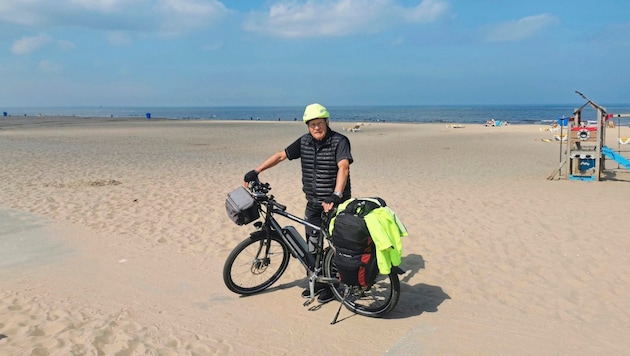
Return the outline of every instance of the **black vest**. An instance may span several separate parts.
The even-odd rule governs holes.
[[[344,137],[328,128],[329,132],[323,140],[318,142],[309,133],[301,137],[301,158],[303,190],[306,196],[307,201],[311,204],[320,205],[323,200],[334,192],[338,168],[336,158],[336,152],[338,144]],[[351,190],[350,177],[348,177],[344,191],[342,201],[351,197]]]

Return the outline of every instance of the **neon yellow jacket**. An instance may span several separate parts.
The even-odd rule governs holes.
[[[373,210],[368,214],[364,218],[376,249],[377,265],[381,274],[389,274],[391,271],[391,266],[399,266],[402,258],[402,242],[401,237],[408,236],[406,228],[393,211],[388,207],[381,207]],[[355,199],[349,199],[338,207],[339,212],[343,211],[350,201]],[[332,234],[336,217],[330,220],[329,231]],[[375,200],[367,198],[363,200]]]
[[[391,266],[400,266],[402,257],[402,242],[401,237],[409,235],[406,228],[393,211],[388,207],[381,207],[373,210],[364,217],[367,226],[376,248],[376,254],[378,267],[381,274],[389,274],[391,271]]]

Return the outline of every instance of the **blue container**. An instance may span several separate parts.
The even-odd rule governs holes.
[[[595,159],[592,159],[588,158],[586,159],[580,159],[579,162],[579,170],[583,172],[584,171],[595,168]]]
[[[146,113],[146,117],[147,119],[151,119],[151,113]]]
[[[7,112],[3,112],[3,116],[5,117],[9,114]]]
[[[568,126],[568,123],[570,118],[566,118],[562,117],[563,118],[558,118],[558,120],[557,121],[559,126]]]

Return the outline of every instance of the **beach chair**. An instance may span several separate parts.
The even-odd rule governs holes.
[[[567,134],[564,134],[560,135],[554,135],[554,140],[559,141],[567,141]]]
[[[549,126],[550,127],[539,128],[539,131],[550,132],[554,132],[559,130],[559,127],[557,123],[554,123]]]
[[[344,126],[344,130],[350,132],[356,132],[361,130],[361,125],[359,124],[356,125],[350,128],[345,128]]]

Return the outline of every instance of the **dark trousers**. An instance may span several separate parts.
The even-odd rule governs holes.
[[[304,219],[308,222],[316,226],[321,226],[322,220],[323,206],[322,208],[321,204],[318,205],[310,203],[307,203],[305,211],[305,215]],[[305,235],[307,238],[309,250],[310,253],[314,254],[317,242],[318,237],[318,233],[312,229],[307,226]]]

